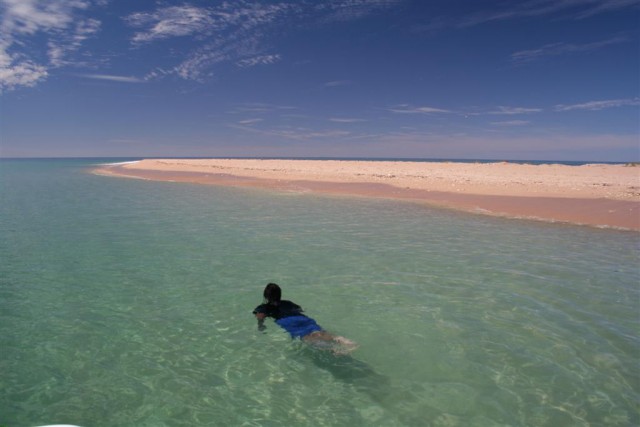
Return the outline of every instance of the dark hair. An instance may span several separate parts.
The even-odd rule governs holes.
[[[279,302],[281,299],[281,288],[277,284],[273,283],[269,283],[265,288],[263,294],[264,298],[267,303]]]

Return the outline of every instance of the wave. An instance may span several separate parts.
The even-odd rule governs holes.
[[[129,164],[132,164],[140,162],[140,160],[136,160],[134,161],[130,161],[111,163],[106,163],[96,164],[99,166],[117,166]]]

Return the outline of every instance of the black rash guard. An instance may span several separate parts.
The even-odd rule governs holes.
[[[254,309],[253,314],[261,313],[276,320],[288,317],[297,316],[305,316],[301,307],[294,303],[290,301],[286,300],[281,300],[275,305],[267,303],[259,305]]]

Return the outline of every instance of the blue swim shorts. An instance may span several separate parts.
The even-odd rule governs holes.
[[[304,316],[291,316],[283,318],[274,321],[280,326],[286,330],[293,338],[303,337],[317,331],[321,331],[322,329],[315,321],[314,319]]]

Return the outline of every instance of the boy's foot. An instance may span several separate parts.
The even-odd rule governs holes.
[[[358,348],[358,344],[353,341],[346,338],[340,336],[336,336],[333,340],[341,345],[338,347],[334,347],[333,350],[334,354],[340,355],[344,355],[349,353],[353,351]]]

